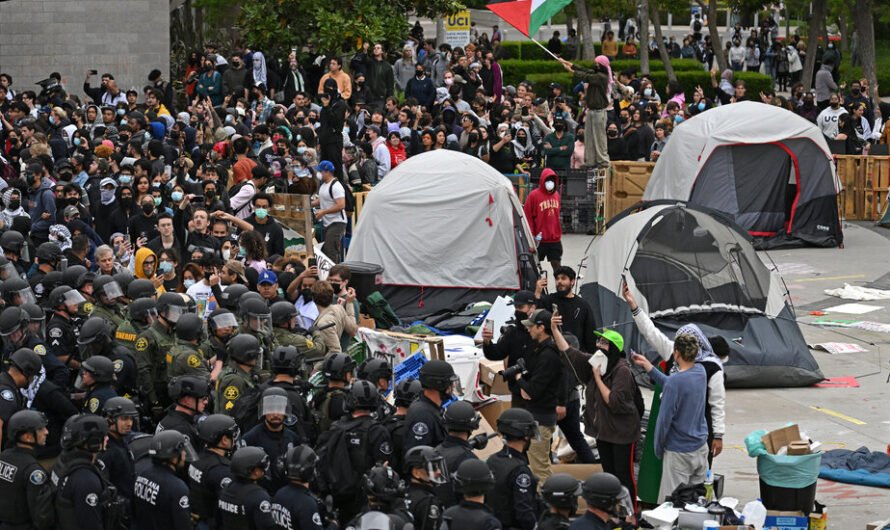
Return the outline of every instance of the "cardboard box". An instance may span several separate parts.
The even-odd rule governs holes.
[[[511,408],[511,403],[510,396],[501,396],[501,398],[508,398],[506,399],[496,399],[478,409],[479,412],[492,428],[496,430],[497,422],[496,424],[497,419],[503,411]]]
[[[792,442],[797,442],[802,440],[798,425],[795,424],[772,431],[762,437],[762,441],[770,454],[777,454],[781,448],[787,446]]]
[[[359,327],[362,327],[370,329],[376,329],[376,321],[371,317],[365,313],[361,313],[359,319]]]
[[[504,369],[504,361],[494,361],[483,359],[479,361],[479,368],[480,384],[483,385],[483,391],[487,394],[492,396],[503,395],[512,395],[506,381],[498,372]]]
[[[767,511],[767,516],[764,525],[764,530],[808,530],[809,526],[809,518],[800,512]]]
[[[485,460],[490,456],[496,453],[502,449],[504,445],[503,440],[500,436],[495,436],[489,440],[485,448],[483,449],[474,450],[474,454],[481,460]],[[495,433],[495,431],[491,424],[483,417],[480,421],[480,425],[478,429],[471,434],[471,438],[481,433],[488,434]]]
[[[810,453],[809,443],[800,439],[799,441],[795,441],[788,444],[787,455],[806,455]]]

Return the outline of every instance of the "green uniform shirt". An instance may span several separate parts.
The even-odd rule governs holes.
[[[242,370],[234,364],[230,364],[221,371],[219,378],[217,382],[215,408],[215,412],[229,415],[233,415],[235,403],[248,391],[256,386],[257,382],[256,378],[249,373]]]
[[[119,305],[116,304],[111,307],[98,303],[93,305],[93,309],[90,314],[90,317],[100,317],[111,323],[115,331],[124,322],[124,318],[121,312]]]
[[[166,400],[167,375],[166,354],[175,344],[175,336],[162,325],[159,321],[155,321],[151,326],[139,335],[134,348],[139,375],[137,379],[139,388],[149,396],[150,403],[156,403],[160,398]]]
[[[176,345],[171,348],[167,354],[165,359],[167,366],[167,376],[168,380],[178,376],[187,375],[193,375],[207,377],[209,378],[211,370],[203,352],[200,348],[188,343],[177,341]]]

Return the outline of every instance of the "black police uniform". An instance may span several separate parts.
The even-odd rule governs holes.
[[[394,414],[385,418],[381,423],[388,432],[392,441],[393,451],[392,457],[390,461],[390,467],[400,471],[404,469],[403,458],[405,454],[404,445],[405,431],[406,425],[405,420],[406,416]]]
[[[102,383],[97,385],[88,392],[84,399],[82,412],[94,414],[102,416],[104,409],[104,404],[107,400],[118,396],[111,383]]]
[[[196,462],[191,463],[188,471],[191,508],[192,513],[196,515],[199,521],[209,522],[211,528],[215,528],[214,524],[218,498],[221,490],[232,481],[229,459],[208,450],[204,450],[200,454],[199,458]]]
[[[443,515],[443,523],[442,530],[462,530],[466,529],[481,530],[499,530],[503,528],[501,523],[494,515],[490,508],[484,504],[465,500],[462,500],[459,505],[446,509]]]
[[[603,521],[598,517],[587,510],[582,516],[574,520],[569,527],[569,530],[609,530],[615,527]]]
[[[54,313],[47,323],[46,332],[48,353],[58,357],[69,356],[69,363],[71,359],[79,360],[79,356],[77,350],[75,327],[71,319],[61,316],[58,313]],[[67,365],[71,371],[70,364],[66,364]]]
[[[113,495],[113,489],[101,473],[98,467],[91,462],[91,454],[84,451],[74,451],[61,455],[52,470],[51,479],[55,492],[55,511],[58,530],[84,530],[105,528],[106,511]]]
[[[268,456],[271,462],[275,462],[286,453],[290,445],[294,447],[303,443],[297,434],[285,427],[279,432],[270,431],[263,422],[250,429],[242,438],[245,445],[263,448]],[[288,481],[285,476],[276,476],[271,470],[257,483],[273,494]]]
[[[227,530],[271,530],[276,527],[272,517],[272,507],[271,498],[266,490],[255,483],[239,479],[235,479],[220,492],[217,505],[219,517],[220,528]]]
[[[47,529],[52,527],[54,515],[52,494],[47,473],[36,460],[32,449],[21,447],[13,447],[0,453],[0,506],[0,529],[9,530]]]
[[[478,457],[474,454],[468,441],[447,434],[445,439],[436,449],[443,458],[445,463],[446,468],[453,477],[461,463],[469,459],[477,459]],[[457,505],[460,501],[462,496],[455,489],[455,484],[452,480],[436,488],[436,492],[443,506],[448,507]]]
[[[0,373],[0,418],[3,422],[3,437],[4,443],[7,439],[6,434],[8,422],[14,413],[24,408],[23,398],[17,386],[7,371]]]
[[[286,428],[294,432],[302,442],[299,443],[313,444],[317,436],[314,435],[314,418],[302,393],[306,386],[296,381],[292,384],[285,381],[272,381],[270,380],[260,385],[258,390],[261,397],[267,388],[279,388],[287,392],[288,402],[290,409],[290,413],[296,420],[295,424],[286,426]]]
[[[319,502],[308,489],[301,485],[291,483],[278,490],[273,499],[272,510],[272,516],[277,527],[289,530],[322,530],[324,525],[320,510]]]
[[[505,445],[501,450],[488,458],[487,463],[495,478],[495,487],[486,495],[486,502],[492,509],[495,515],[503,524],[505,528],[518,528],[524,530],[533,530],[537,522],[536,479],[529,468],[527,455]]]
[[[432,486],[424,484],[411,483],[407,491],[408,507],[412,515],[414,522],[414,528],[418,530],[438,530],[443,512],[443,508]]]
[[[131,499],[133,492],[133,486],[135,478],[135,465],[132,455],[126,442],[124,439],[109,435],[105,451],[97,457],[102,461],[107,475],[111,483],[116,487],[118,492],[126,499]]]
[[[154,462],[150,465],[144,466],[137,475],[134,486],[132,506],[133,520],[133,529],[138,530],[157,530],[188,529],[192,526],[188,486],[167,464]]]
[[[444,439],[447,433],[441,407],[424,395],[422,395],[410,405],[405,419],[406,427],[404,434],[403,450],[406,454],[411,448],[421,445],[426,445],[432,447],[439,445]]]
[[[194,417],[184,412],[176,410],[171,408],[158,424],[156,429],[156,433],[166,430],[174,430],[189,437],[192,447],[202,447],[198,435]]]
[[[29,348],[39,355],[46,374],[45,378],[64,388],[69,384],[70,373],[67,367],[54,355],[47,355],[48,351],[45,344],[41,340],[30,335],[22,346],[15,346],[11,345],[4,349],[3,356],[3,363],[5,367],[9,365],[9,357],[16,351],[21,348]]]
[[[537,530],[567,530],[571,524],[571,520],[567,517],[547,511],[543,514],[538,522]]]
[[[136,395],[137,391],[137,383],[138,371],[135,359],[128,349],[122,346],[114,346],[111,351],[107,356],[113,363],[116,380],[114,386],[118,394],[129,399],[133,399]]]

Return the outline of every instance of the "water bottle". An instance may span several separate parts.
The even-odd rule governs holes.
[[[713,472],[710,468],[706,473],[706,477],[704,482],[705,494],[705,499],[708,503],[714,500]]]
[[[539,232],[535,237],[536,244],[540,244],[542,240],[542,232]]]

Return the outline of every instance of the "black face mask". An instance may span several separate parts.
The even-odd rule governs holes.
[[[313,298],[312,293],[310,289],[305,289],[301,290],[301,295],[304,301],[305,302],[309,302],[313,301]]]
[[[154,211],[155,209],[153,204],[150,204],[146,203],[141,206],[142,210],[145,215],[151,215]]]
[[[559,133],[565,132],[566,129],[564,125],[558,124],[554,126],[554,130],[557,132],[561,132]]]
[[[851,93],[853,96],[857,96],[860,94],[861,90],[858,88],[853,88],[852,90],[851,88]]]
[[[618,132],[616,131],[608,131],[607,133],[608,137],[612,138],[616,138],[618,136]]]
[[[133,203],[133,197],[129,196],[125,197],[121,197],[120,201],[123,206],[127,207],[131,207]]]
[[[9,209],[12,210],[17,210],[21,205],[21,201],[19,200],[11,200],[9,204]]]
[[[515,319],[517,324],[521,324],[521,321],[527,319],[528,317],[528,313],[516,310],[514,314],[515,315]]]
[[[338,283],[331,283],[331,286],[335,295],[340,292],[342,288],[342,284]]]
[[[418,78],[422,78],[424,74],[424,72],[417,71],[415,75],[417,79]]]

